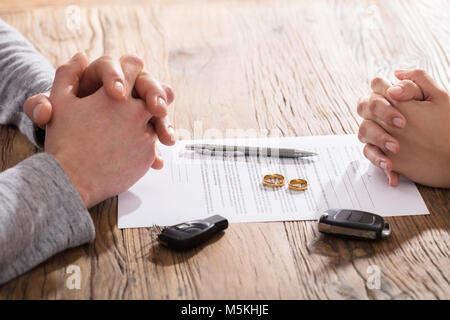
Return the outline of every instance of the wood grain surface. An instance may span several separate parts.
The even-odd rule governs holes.
[[[392,79],[393,70],[400,67],[427,69],[446,90],[450,89],[450,1],[397,1],[348,0],[288,1],[118,1],[106,6],[102,1],[94,5],[78,0],[81,20],[78,28],[67,24],[68,2],[29,0],[22,6],[0,5],[0,17],[18,29],[56,66],[66,61],[77,51],[85,51],[92,60],[106,53],[117,56],[127,53],[136,53],[144,58],[147,70],[173,86],[177,99],[170,112],[181,138],[192,138],[196,134],[223,135],[232,128],[244,135],[254,129],[261,133],[272,131],[288,136],[356,133],[360,119],[355,113],[358,97],[368,93],[370,80],[378,74]],[[97,233],[94,243],[63,252],[18,278],[0,287],[1,299],[261,299],[450,299],[450,190],[419,187],[431,215],[389,218],[393,231],[392,237],[377,243],[328,238],[319,234],[314,221],[232,224],[226,232],[200,248],[176,254],[156,244],[157,228],[118,230],[117,225],[117,198],[107,200],[91,210]],[[4,126],[0,128],[1,171],[38,151],[15,128]],[[66,285],[69,265],[79,265],[82,276],[81,289],[69,290]],[[370,289],[367,285],[374,267],[381,272],[381,289]]]

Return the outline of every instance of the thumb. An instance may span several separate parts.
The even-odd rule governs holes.
[[[48,97],[49,92],[45,92],[47,93],[38,94],[31,97],[26,100],[24,104],[24,111],[27,116],[37,125],[43,129],[44,129],[46,124],[51,121],[52,113],[52,105]]]
[[[421,69],[417,69],[413,70],[396,70],[394,74],[400,80],[410,80],[417,84],[421,89],[423,93],[423,100],[427,100],[440,99],[446,96],[446,92],[438,86],[434,80],[430,76],[427,72]]]

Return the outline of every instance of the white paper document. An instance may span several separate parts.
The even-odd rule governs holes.
[[[362,154],[362,145],[355,135],[334,135],[328,136],[252,139],[237,139],[204,141],[200,143],[292,148],[311,151],[318,153],[317,157],[292,159],[286,158],[240,156],[206,155],[187,150],[183,146],[197,141],[180,141],[173,147],[160,146],[164,161],[164,167],[161,171],[151,170],[126,192],[119,195],[118,210],[118,228],[148,227],[155,225],[166,226],[219,214],[225,217],[231,222],[249,222],[307,220],[317,219],[325,209],[335,208],[358,209],[386,216],[430,214],[414,183],[402,177],[397,187],[389,187],[384,173],[369,162]],[[263,175],[281,173],[286,179],[286,186],[279,188],[265,187],[262,183]],[[305,178],[308,182],[308,189],[304,191],[291,191],[287,185],[290,179]]]

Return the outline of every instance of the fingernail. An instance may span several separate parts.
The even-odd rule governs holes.
[[[397,151],[396,144],[391,142],[386,142],[385,146],[386,148],[387,149],[392,152],[395,153]]]
[[[158,97],[157,100],[158,105],[164,108],[166,108],[167,105],[165,101],[162,97]]]
[[[401,118],[395,117],[393,120],[394,127],[395,126],[399,128],[404,128],[405,124],[405,121]]]
[[[114,87],[117,91],[121,93],[121,95],[124,95],[124,87],[123,83],[119,81],[115,81],[114,83]]]
[[[399,96],[403,93],[403,88],[401,86],[395,85],[393,86],[392,86],[387,90],[389,94]]]
[[[380,161],[379,165],[382,169],[387,170],[387,165],[385,161]]]
[[[36,105],[33,111],[33,119],[36,120],[37,120],[39,115],[40,109],[41,109],[43,105],[41,104],[37,104],[39,105]]]

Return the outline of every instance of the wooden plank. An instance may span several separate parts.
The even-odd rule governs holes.
[[[62,7],[67,8],[73,6],[91,6],[105,6],[113,4],[130,5],[142,4],[151,1],[154,3],[161,0],[96,0],[95,2],[88,0],[22,0],[19,1],[4,1],[0,2],[0,13],[6,14],[9,13],[18,13],[22,12],[29,11],[39,8],[60,8]]]
[[[81,49],[92,59],[106,53],[116,56],[131,52],[143,56],[148,70],[174,87],[177,101],[170,111],[180,138],[232,135],[246,136],[272,134],[282,136],[355,133],[360,121],[355,113],[357,99],[368,92],[370,79],[377,75],[390,76],[396,67],[425,67],[448,90],[450,63],[445,54],[449,48],[448,15],[450,4],[445,1],[426,3],[419,1],[309,1],[183,2],[175,1],[143,5],[81,6],[80,29],[67,28],[64,8],[46,8],[20,13],[1,14],[2,18],[23,32],[54,65],[62,63]],[[430,216],[388,218],[394,229],[392,237],[378,244],[328,238],[319,234],[314,222],[232,224],[225,234],[202,247],[185,253],[174,253],[156,245],[157,228],[117,230],[117,199],[110,199],[91,210],[97,233],[95,243],[64,252],[0,288],[0,298],[79,298],[226,299],[230,298],[249,299],[343,299],[450,298],[449,218],[450,191],[420,187],[421,192],[431,212]],[[0,133],[2,170],[35,152],[22,135],[7,127],[2,127]],[[66,267],[72,264],[81,266],[82,283],[80,291],[66,289]],[[371,290],[365,285],[371,274],[369,266],[377,266],[381,274],[381,290]]]

